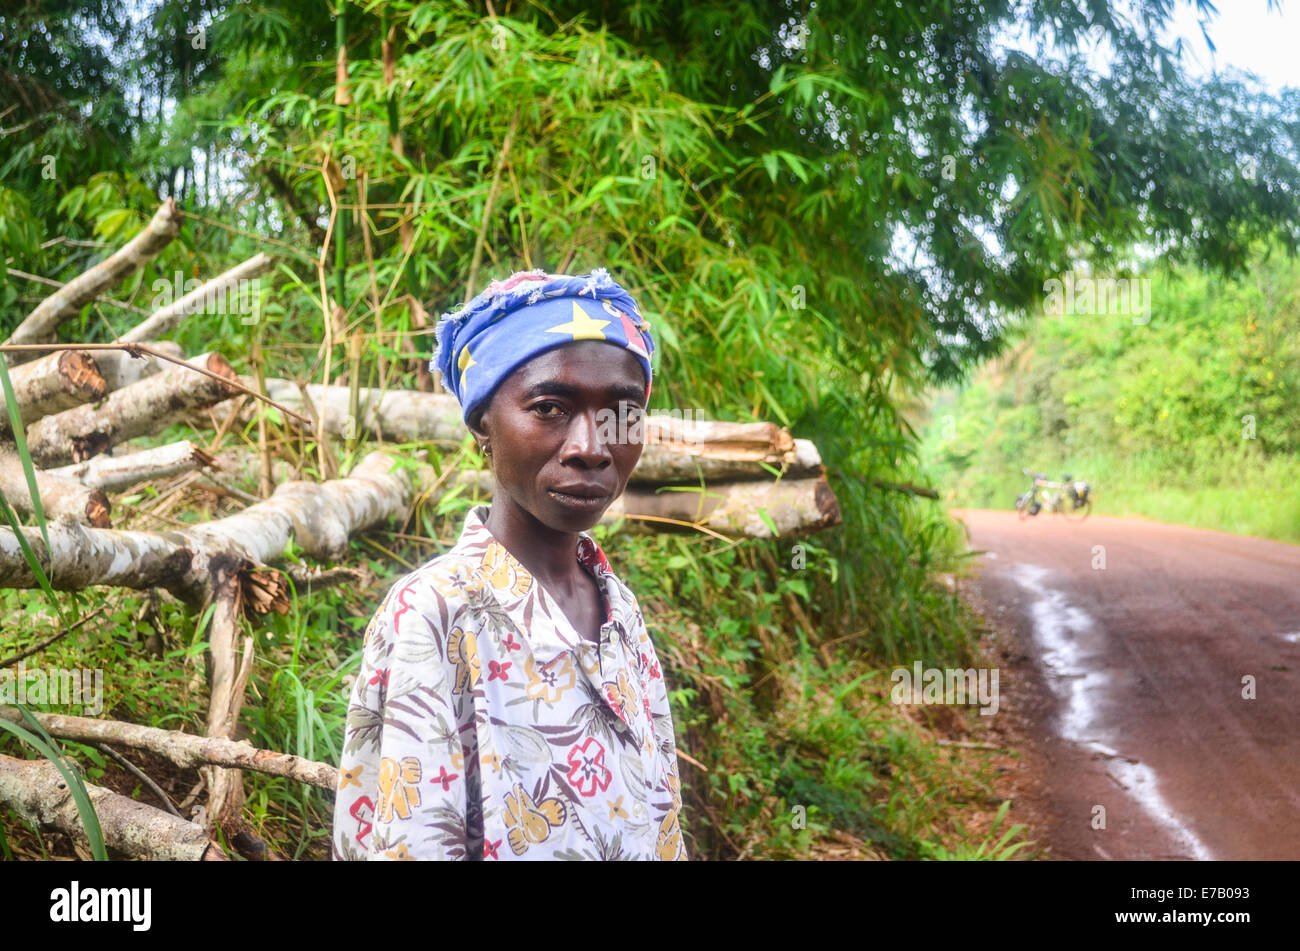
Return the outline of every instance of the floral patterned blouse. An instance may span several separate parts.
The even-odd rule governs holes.
[[[361,666],[351,692],[334,816],[333,854],[343,860],[476,859],[686,859],[679,821],[681,798],[674,734],[665,681],[636,598],[614,573],[599,546],[583,532],[575,555],[603,589],[606,613],[598,644],[579,636],[548,591],[487,531],[485,506],[469,511],[458,544],[395,583],[366,630]]]

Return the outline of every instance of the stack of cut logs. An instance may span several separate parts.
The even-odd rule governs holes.
[[[113,529],[111,495],[191,471],[224,485],[268,464],[253,453],[208,451],[188,441],[146,449],[125,444],[179,421],[227,420],[256,411],[253,380],[240,378],[220,353],[184,358],[178,346],[160,339],[217,295],[270,269],[273,260],[260,253],[154,313],[119,339],[135,349],[106,349],[104,344],[50,348],[60,325],[149,262],[180,232],[180,214],[169,199],[137,237],[38,305],[5,342],[16,407],[36,470],[36,486],[48,523],[48,544],[35,526],[22,531],[54,588],[73,591],[99,585],[165,589],[197,610],[210,604],[210,702],[205,736],[76,716],[35,715],[52,737],[140,749],[204,772],[209,796],[194,818],[182,816],[165,792],[153,789],[166,811],[88,784],[108,846],[120,853],[160,858],[221,859],[225,853],[212,842],[217,824],[252,856],[260,846],[241,821],[243,769],[286,776],[330,790],[338,779],[333,767],[232,740],[253,658],[253,639],[239,637],[239,618],[289,608],[285,577],[269,565],[281,559],[291,538],[305,555],[326,563],[344,560],[353,534],[407,514],[416,498],[450,491],[458,481],[490,494],[490,473],[466,470],[453,479],[434,479],[431,465],[394,466],[394,455],[373,450],[347,476],[318,483],[285,480],[263,501],[228,488],[253,504],[234,515],[163,533]],[[680,526],[733,537],[792,536],[838,524],[839,512],[814,446],[769,423],[679,422],[648,418],[646,448],[627,492],[605,517],[645,531]],[[268,379],[262,396],[308,432],[458,448],[467,436],[455,400],[446,395],[411,391],[377,391]],[[70,792],[52,764],[0,755],[0,800],[29,820],[85,839]],[[0,491],[15,511],[31,514],[34,505],[5,408],[0,413]],[[13,529],[0,526],[0,587],[31,588],[39,583]],[[286,567],[298,580],[346,577],[346,567],[310,574]],[[0,657],[15,627],[13,618],[0,619]],[[0,705],[0,716],[21,723],[19,710]],[[655,491],[668,485],[700,491]]]

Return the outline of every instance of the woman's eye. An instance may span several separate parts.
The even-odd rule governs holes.
[[[559,404],[552,402],[542,402],[531,407],[533,411],[544,418],[554,418],[562,413],[562,408]]]

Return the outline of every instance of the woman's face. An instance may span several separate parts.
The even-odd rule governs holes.
[[[646,379],[640,364],[633,354],[600,341],[580,341],[539,355],[512,373],[495,392],[474,434],[490,448],[496,485],[493,502],[516,506],[550,529],[563,532],[586,531],[595,525],[615,498],[621,494],[642,453]]]

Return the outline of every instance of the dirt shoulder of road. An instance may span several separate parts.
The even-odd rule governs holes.
[[[994,716],[973,716],[971,742],[989,744],[997,748],[989,761],[995,772],[994,789],[999,801],[1010,800],[1009,822],[1026,826],[1025,838],[1034,844],[1025,857],[1055,860],[1051,838],[1054,819],[1048,808],[1046,795],[1049,764],[1038,740],[1044,711],[1050,709],[1052,701],[1037,675],[1026,644],[1022,642],[1013,625],[1002,621],[995,607],[982,597],[973,578],[957,578],[957,594],[980,620],[979,664],[998,670],[999,709]]]

